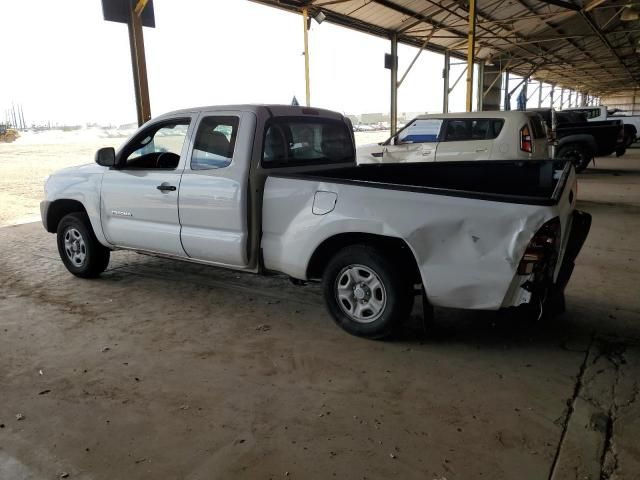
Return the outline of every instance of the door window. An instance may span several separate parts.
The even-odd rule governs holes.
[[[190,121],[185,119],[153,125],[135,137],[123,150],[121,164],[123,168],[132,169],[167,169],[171,170],[177,168]]]
[[[443,119],[416,119],[398,133],[397,142],[398,144],[405,143],[414,143],[437,142],[439,137]]]
[[[191,167],[193,170],[216,169],[227,167],[232,161],[239,122],[239,118],[234,116],[209,116],[202,119],[198,129],[194,145],[191,161]]]
[[[452,119],[447,121],[444,138],[444,141],[488,140],[497,138],[504,124],[504,119]]]

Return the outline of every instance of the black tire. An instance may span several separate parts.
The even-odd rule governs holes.
[[[336,324],[351,334],[372,339],[379,339],[389,336],[397,325],[409,316],[413,305],[413,286],[409,270],[386,256],[379,249],[366,245],[354,245],[344,248],[335,254],[328,264],[323,275],[323,293],[328,310]],[[364,291],[364,298],[357,300],[356,295],[357,281],[349,283],[355,277],[366,278],[367,270],[374,273],[375,278],[371,278],[366,286],[362,281],[358,296]],[[341,288],[344,294],[353,289],[353,298],[339,298]],[[359,321],[355,319],[357,308],[361,308],[362,316]],[[353,314],[347,312],[351,307]],[[377,280],[382,287],[377,287]],[[384,305],[377,310],[379,304]],[[347,284],[343,281],[348,278]]]
[[[571,161],[575,168],[576,172],[580,172],[587,168],[588,164],[593,158],[593,154],[589,148],[583,145],[576,143],[561,146],[556,156],[557,158]]]
[[[110,250],[102,245],[95,236],[88,217],[85,213],[76,212],[66,215],[59,223],[57,229],[57,243],[59,254],[63,263],[70,273],[80,278],[96,278],[107,268],[110,257]]]
[[[635,139],[633,135],[627,135],[624,141],[626,149],[627,148],[632,147],[630,146],[634,143]]]

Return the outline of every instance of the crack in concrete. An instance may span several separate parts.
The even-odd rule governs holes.
[[[637,382],[633,383],[632,390],[626,399],[619,398],[623,374],[622,369],[627,363],[625,356],[628,344],[618,339],[602,337],[593,331],[588,347],[576,378],[572,397],[567,400],[567,408],[558,423],[563,428],[549,474],[549,479],[554,478],[559,468],[561,455],[578,398],[595,409],[589,421],[589,429],[602,434],[602,450],[599,462],[599,480],[616,479],[619,466],[618,454],[615,441],[616,425],[621,410],[628,408],[636,402],[640,396],[640,388]],[[610,384],[603,386],[601,381],[611,378]]]
[[[582,387],[582,380],[586,370],[591,349],[595,339],[595,331],[592,334],[577,376],[574,386],[573,394],[571,398],[567,403],[567,409],[562,424],[562,431],[553,459],[548,477],[549,480],[553,478],[556,471],[561,450],[566,437],[567,432],[570,419],[575,409],[575,402],[579,394]]]
[[[607,359],[615,368],[615,382],[612,384],[611,393],[612,402],[608,411],[607,426],[605,433],[604,446],[601,462],[601,469],[600,480],[609,480],[615,477],[618,466],[618,459],[617,455],[614,435],[615,429],[615,425],[620,407],[617,403],[617,393],[621,375],[621,366],[627,363],[624,354],[627,347],[620,343],[609,343],[607,340],[601,339],[602,344],[609,348],[603,353]],[[634,389],[634,394],[631,403],[635,400],[637,389]]]

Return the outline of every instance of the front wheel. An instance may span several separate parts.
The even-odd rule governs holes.
[[[73,275],[83,278],[94,278],[98,276],[107,268],[111,252],[98,241],[92,229],[88,216],[83,213],[71,213],[62,218],[57,229],[57,243],[59,254],[65,266]]]
[[[387,259],[379,249],[365,245],[353,245],[340,250],[329,262],[323,276],[323,288],[326,305],[335,322],[346,331],[354,335],[375,339],[383,338],[391,334],[394,328],[410,314],[413,303],[412,282],[407,270]]]
[[[580,172],[587,168],[589,162],[593,159],[593,155],[591,151],[588,147],[578,144],[569,144],[561,147],[558,151],[557,158],[571,161],[575,168],[576,172]]]

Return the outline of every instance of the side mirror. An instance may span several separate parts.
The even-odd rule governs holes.
[[[95,162],[99,165],[107,167],[111,167],[115,165],[115,149],[112,147],[105,147],[98,150],[95,155]]]

